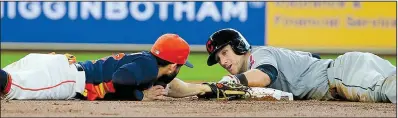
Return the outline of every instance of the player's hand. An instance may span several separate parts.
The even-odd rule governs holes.
[[[217,83],[226,83],[224,84],[228,83],[235,84],[237,83],[241,83],[239,81],[235,76],[231,75],[226,75],[228,76],[223,76],[222,79]]]
[[[166,93],[168,93],[166,89],[164,89],[164,87],[160,85],[155,85],[157,86],[154,86],[148,89],[143,91],[144,95],[143,101],[159,100],[164,100],[166,95],[168,94]]]
[[[63,54],[66,56],[69,62],[69,64],[73,64],[77,62],[77,60],[75,56],[71,54],[67,53]],[[52,52],[48,54],[55,55],[58,53]]]
[[[69,64],[72,64],[77,62],[77,60],[75,56],[71,54],[67,53],[63,54],[66,56],[69,62]]]

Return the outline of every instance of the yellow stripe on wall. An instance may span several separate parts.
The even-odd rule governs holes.
[[[266,34],[267,40],[267,45],[282,47],[288,47],[309,48],[313,47],[334,48],[389,48],[395,49],[396,45],[396,2],[267,2]]]

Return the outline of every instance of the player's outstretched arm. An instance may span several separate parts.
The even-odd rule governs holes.
[[[185,97],[198,95],[202,95],[206,93],[206,92],[210,92],[212,91],[210,87],[207,85],[203,84],[199,84],[187,83],[181,80],[182,79],[175,78],[167,85],[166,89],[168,89],[168,94],[167,96],[171,97],[180,98]]]
[[[277,72],[276,68],[271,65],[267,64],[263,64],[254,69],[251,69],[245,72],[240,74],[224,76],[219,82],[219,83],[228,82],[232,82],[241,84],[246,86],[253,87],[265,87],[269,85],[275,80],[277,76]]]
[[[267,74],[262,71],[258,69],[252,69],[248,71],[247,71],[244,73],[242,73],[246,76],[247,82],[247,86],[252,87],[265,87],[269,85],[271,80],[270,81],[270,77]]]

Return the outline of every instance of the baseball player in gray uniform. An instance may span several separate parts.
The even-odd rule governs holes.
[[[268,46],[264,46],[253,49],[241,33],[233,29],[228,28],[217,31],[211,35],[206,45],[207,50],[209,54],[207,64],[211,66],[217,63],[227,70],[232,75],[222,78],[221,82],[231,82],[240,83],[252,87],[265,87],[272,88],[293,93],[295,99],[306,99],[329,100],[339,99],[351,101],[368,102],[389,102],[396,103],[396,66],[392,65],[389,61],[383,59],[371,53],[359,52],[348,52],[339,56],[335,60],[329,59],[322,59],[318,56],[308,52],[296,51]]]

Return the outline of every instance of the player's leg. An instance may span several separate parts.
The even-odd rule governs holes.
[[[396,102],[391,98],[395,99],[396,93],[396,78],[397,77],[393,78],[391,73],[394,73],[397,68],[388,61],[381,58],[373,54],[369,53],[354,52],[350,52],[338,57],[333,63],[333,67],[328,70],[328,74],[331,86],[336,88],[338,95],[346,99],[351,101],[372,102]]]
[[[76,92],[82,92],[84,89],[84,72],[78,72],[75,65],[70,65],[65,55],[57,54],[38,54],[34,53],[28,55],[14,63],[7,66],[2,69],[9,74],[11,79],[11,85],[10,90],[5,96],[6,99],[68,99],[75,96]]]
[[[168,91],[168,96],[171,97],[179,98],[184,97],[199,95],[202,95],[206,93],[207,92],[211,92],[211,88],[207,85],[201,84],[187,83],[181,80],[182,79],[175,78],[168,84],[166,88]]]

